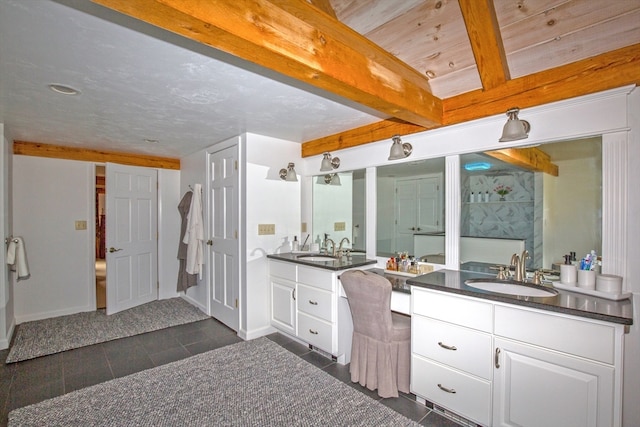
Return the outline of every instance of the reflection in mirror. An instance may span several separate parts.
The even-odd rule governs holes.
[[[445,226],[444,221],[444,178],[445,162],[444,158],[438,158],[377,167],[377,256],[390,257],[402,251],[419,258],[426,256],[429,262],[444,263]]]
[[[317,176],[313,178],[313,231],[308,243],[317,243],[320,248],[326,247],[325,236],[333,241],[337,247],[344,238],[349,239],[344,241],[343,248],[349,248],[357,252],[365,252],[366,245],[365,208],[365,170],[350,171]]]
[[[556,265],[564,262],[564,255],[575,251],[578,261],[593,249],[601,255],[602,205],[602,145],[600,137],[546,144],[535,147],[508,149],[482,153],[461,155],[461,194],[462,200],[460,258],[461,263],[472,261],[509,264],[511,253],[521,253],[525,248],[530,255],[526,268],[560,269]]]

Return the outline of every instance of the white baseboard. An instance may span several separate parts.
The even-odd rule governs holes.
[[[211,315],[207,312],[207,308],[194,299],[190,297],[184,293],[181,293],[177,296],[179,296],[188,302],[192,305],[196,306],[198,308],[204,313],[208,315]]]
[[[244,340],[252,340],[264,336],[265,336],[278,331],[270,325],[262,328],[257,329],[250,331],[242,330],[238,331],[237,335]]]
[[[11,324],[7,333],[7,337],[2,339],[0,339],[0,350],[3,350],[9,348],[16,324],[14,319],[13,318]]]
[[[81,307],[76,307],[68,308],[60,310],[44,312],[28,314],[29,315],[15,315],[15,323],[19,325],[20,324],[26,322],[51,318],[74,314],[82,312],[95,311],[95,307],[85,306]]]

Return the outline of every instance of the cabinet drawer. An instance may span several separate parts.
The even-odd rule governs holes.
[[[493,304],[468,298],[435,291],[424,290],[414,286],[412,289],[412,305],[413,313],[475,329],[490,333],[493,332]]]
[[[475,422],[485,425],[490,425],[491,403],[491,387],[489,382],[414,355],[413,354],[411,370],[411,391],[418,396],[452,411]]]
[[[496,323],[495,334],[501,336],[536,345],[610,364],[615,364],[615,328],[612,326],[549,314],[501,306],[495,306],[495,317]]]
[[[334,319],[332,305],[333,293],[328,291],[323,290],[301,284],[299,284],[298,289],[297,306],[299,310],[332,323]]]
[[[301,312],[298,312],[298,337],[308,343],[333,354],[334,350],[332,344],[333,328],[331,324],[316,318],[312,317]]]
[[[333,271],[319,269],[319,268],[306,267],[300,265],[298,268],[298,282],[302,283],[330,291],[333,291],[335,274]]]
[[[296,272],[296,264],[292,263],[273,261],[269,261],[269,271],[271,276],[275,276],[287,279],[293,281],[297,281]]]
[[[412,352],[441,363],[467,372],[485,379],[490,380],[492,376],[492,336],[486,333],[420,316],[414,315],[412,319]]]

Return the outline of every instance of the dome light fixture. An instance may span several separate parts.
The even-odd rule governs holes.
[[[294,163],[290,162],[289,162],[286,169],[284,168],[279,171],[279,175],[281,179],[287,181],[292,182],[296,182],[298,181],[295,169],[294,168]]]
[[[76,95],[80,94],[80,91],[76,89],[66,85],[58,84],[49,84],[48,86],[50,90],[51,90],[57,93],[65,95]]]
[[[515,107],[508,110],[506,113],[509,118],[504,126],[502,136],[499,140],[499,142],[506,142],[519,140],[528,138],[528,135],[531,128],[529,122],[524,120],[520,120],[518,117],[519,108]]]
[[[323,155],[323,160],[322,158],[321,164],[320,171],[326,172],[328,171],[332,171],[333,169],[337,169],[340,165],[340,160],[337,156],[332,158],[331,154],[329,152],[325,152]]]
[[[395,135],[392,137],[393,143],[390,150],[390,154],[387,160],[398,160],[403,159],[409,156],[412,152],[412,145],[409,143],[403,143],[399,135]]]

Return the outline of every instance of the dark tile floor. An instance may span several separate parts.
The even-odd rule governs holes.
[[[3,364],[9,350],[0,350],[0,426],[7,426],[7,415],[11,410],[105,381],[164,364],[241,341],[233,331],[214,319],[201,321],[90,346],[36,359],[10,364]],[[268,337],[275,342],[326,372],[424,426],[452,427],[458,425],[417,403],[413,395],[403,395],[398,398],[380,399],[377,394],[351,382],[347,366],[339,365],[283,335],[276,333]]]

